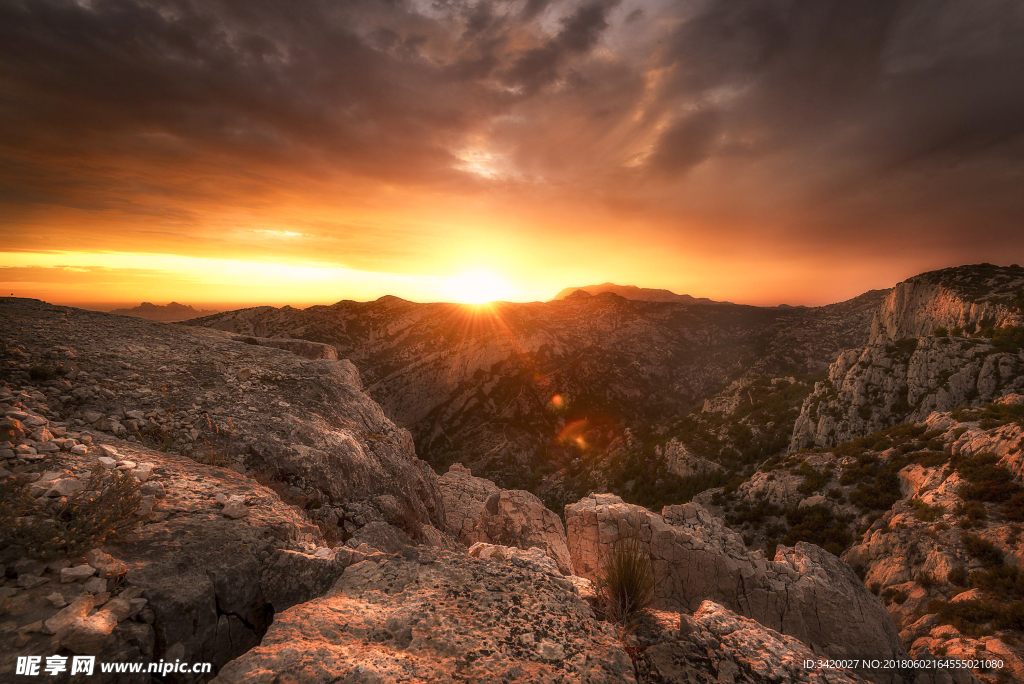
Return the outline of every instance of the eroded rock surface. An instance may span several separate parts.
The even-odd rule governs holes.
[[[657,582],[654,603],[656,607],[688,611],[696,611],[705,600],[715,601],[770,628],[799,639],[818,652],[835,656],[870,653],[896,655],[903,652],[894,623],[879,600],[870,594],[850,568],[834,556],[813,545],[799,542],[794,549],[780,546],[774,560],[766,560],[761,551],[748,552],[741,538],[697,504],[666,507],[663,517],[638,506],[627,504],[614,495],[594,495],[566,507],[569,546],[577,573],[596,580],[616,540],[629,536],[641,539],[650,550]]]
[[[642,624],[636,636],[640,647],[639,665],[645,681],[667,684],[719,684],[726,681],[755,683],[782,682],[797,684],[853,684],[866,681],[855,673],[840,669],[827,670],[807,668],[803,662],[821,657],[798,640],[767,628],[755,621],[736,614],[713,601],[705,601],[690,615],[655,610]]]
[[[453,464],[447,473],[438,480],[451,534],[468,545],[478,542],[517,547],[524,549],[535,547],[542,549],[555,560],[564,574],[573,574],[573,566],[567,545],[564,527],[560,518],[531,493],[521,490],[502,490],[486,479],[474,477],[468,469],[458,464]]]
[[[505,559],[480,560],[463,554],[422,550],[377,563],[365,562],[350,566],[326,596],[291,608],[278,615],[261,644],[223,669],[215,681],[221,684],[254,684],[286,681],[302,684],[318,682],[458,681],[573,682],[634,682],[634,669],[612,626],[596,621],[589,605],[576,594],[573,584],[549,567],[537,566],[527,556],[513,555]]]

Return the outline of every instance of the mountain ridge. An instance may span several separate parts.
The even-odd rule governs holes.
[[[166,305],[156,305],[149,302],[142,302],[138,307],[113,309],[110,314],[140,318],[147,320],[166,322],[178,322],[220,313],[218,310],[197,309],[190,305],[184,305],[173,301]]]
[[[591,295],[597,295],[603,293],[612,293],[630,300],[660,302],[672,302],[690,304],[726,304],[730,302],[721,302],[705,298],[698,298],[684,294],[678,294],[666,289],[646,288],[630,285],[619,285],[609,282],[598,285],[565,288],[555,295],[550,301],[557,301],[573,295],[578,292],[584,292]]]

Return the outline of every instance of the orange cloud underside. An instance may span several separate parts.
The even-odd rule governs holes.
[[[3,98],[0,143],[0,291],[62,303],[121,304],[174,301],[218,305],[329,303],[391,294],[416,301],[545,300],[567,286],[614,282],[751,304],[820,304],[845,299],[931,268],[976,261],[1021,262],[1021,152],[1017,98],[1021,45],[1012,29],[1020,17],[992,15],[970,31],[956,30],[970,10],[949,3],[928,23],[879,5],[840,4],[833,11],[803,12],[801,6],[640,1],[330,3],[305,6],[193,3],[156,13],[149,3],[24,3],[0,8],[0,57]],[[977,59],[976,72],[963,67],[965,54]]]

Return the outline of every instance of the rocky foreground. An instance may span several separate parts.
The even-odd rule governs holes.
[[[780,548],[770,560],[697,504],[667,508],[659,515],[607,495],[594,495],[566,508],[565,523],[528,491],[504,490],[458,466],[440,477],[417,458],[408,432],[395,426],[361,390],[356,369],[319,345],[296,340],[236,339],[229,333],[127,319],[24,300],[0,301],[2,507],[0,511],[0,673],[7,682],[19,655],[94,654],[107,661],[209,661],[217,681],[362,682],[418,681],[757,682],[951,681],[945,673],[914,678],[892,673],[804,669],[804,661],[819,656],[905,654],[895,621],[847,565],[811,543]],[[637,535],[650,549],[657,571],[656,609],[631,632],[605,620],[594,583],[616,540]],[[205,681],[209,676],[169,675],[167,681]],[[952,681],[969,682],[973,675],[959,671]],[[116,680],[150,682],[146,674]],[[115,681],[111,674],[80,681]]]

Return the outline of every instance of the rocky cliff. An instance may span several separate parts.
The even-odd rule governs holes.
[[[988,264],[974,266],[955,267],[921,274],[900,283],[887,294],[872,322],[869,343],[877,345],[908,338],[930,337],[937,328],[958,329],[971,333],[987,329],[1024,325],[1024,267],[1001,267]]]
[[[988,406],[933,413],[921,422],[893,427],[823,450],[805,451],[772,460],[746,481],[700,494],[697,499],[726,520],[751,545],[765,547],[811,541],[828,548],[854,568],[869,589],[880,597],[897,624],[902,645],[917,657],[923,654],[1003,660],[1003,671],[961,672],[963,682],[976,675],[988,681],[1014,680],[1024,675],[1024,654],[1019,647],[1024,623],[1017,616],[1024,613],[1024,598],[1018,578],[1024,550],[1019,537],[1024,508],[1024,397],[1009,395]]]
[[[868,346],[843,351],[829,369],[828,375],[805,400],[794,426],[790,447],[791,452],[810,446],[830,446],[906,421],[921,421],[934,411],[947,411],[963,405],[980,405],[1024,388],[1024,269],[1018,267],[997,267],[985,264],[926,273],[899,284],[883,300],[873,318]]]
[[[879,600],[870,594],[854,573],[837,558],[813,545],[798,543],[795,548],[780,547],[773,560],[767,560],[761,551],[749,551],[740,537],[696,503],[665,508],[661,516],[610,495],[594,495],[565,508],[569,547],[578,573],[597,580],[617,540],[629,537],[640,539],[652,556],[656,581],[654,606],[692,612],[706,600],[714,601],[769,628],[797,638],[817,652],[834,657],[871,653],[894,657],[904,654],[894,625]]]

